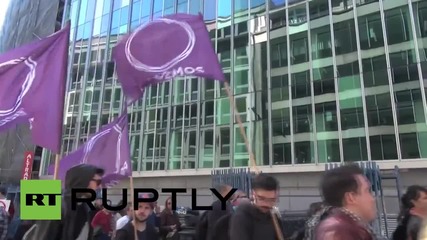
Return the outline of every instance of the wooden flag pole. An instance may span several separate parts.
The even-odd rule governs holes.
[[[55,180],[58,179],[59,164],[60,160],[60,154],[56,154],[55,157],[54,173],[53,179]]]
[[[130,182],[131,195],[132,209],[132,215],[134,223],[134,234],[135,240],[138,240],[137,228],[136,223],[136,217],[135,208],[134,210],[135,203],[134,198],[135,200],[134,191],[134,184],[133,173],[131,173],[130,180],[129,178]]]
[[[245,130],[239,113],[237,110],[234,98],[229,85],[227,82],[224,82],[225,88],[225,90],[230,100],[231,105],[236,121],[237,122],[239,126],[240,132],[244,140],[246,148],[249,154],[249,158],[251,166],[251,168],[256,172],[254,173],[259,174],[259,170],[256,163],[255,157],[251,149]]]
[[[225,80],[224,84],[225,86],[225,90],[230,100],[231,105],[236,121],[237,122],[239,126],[240,132],[244,140],[246,148],[249,154],[249,159],[251,164],[251,168],[256,172],[254,173],[258,175],[260,172],[257,166],[254,153],[251,149],[245,130],[241,119],[240,114],[237,110],[236,103],[230,88],[230,86]],[[272,217],[274,227],[279,240],[284,240],[284,238],[275,213],[272,211],[270,212]]]

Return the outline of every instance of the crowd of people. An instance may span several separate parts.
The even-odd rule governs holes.
[[[287,227],[277,206],[279,195],[279,183],[273,176],[266,174],[258,174],[253,178],[251,196],[241,191],[236,191],[223,210],[220,199],[212,203],[213,210],[202,213],[197,221],[195,240],[283,240],[287,239],[302,240],[385,240],[372,229],[371,224],[377,216],[375,199],[371,191],[371,184],[357,165],[346,165],[326,172],[319,183],[323,202],[311,204],[305,226],[290,236],[285,236],[283,229]],[[54,221],[36,221],[19,230],[11,230],[12,213],[0,208],[0,240],[127,240],[180,240],[181,223],[177,213],[172,210],[171,198],[166,199],[163,211],[156,202],[140,202],[135,211],[130,201],[122,212],[112,212],[102,207],[100,199],[94,201],[97,208],[94,212],[85,204],[79,204],[76,210],[71,210],[69,189],[86,187],[95,190],[100,187],[104,171],[94,166],[83,164],[72,168],[67,172],[63,200],[62,220]],[[392,237],[393,240],[422,240],[423,226],[427,218],[427,189],[421,186],[409,186],[401,201],[401,212],[399,216],[399,224]],[[224,197],[229,193],[233,186],[220,185],[217,190]],[[0,188],[0,197],[5,197],[5,191]],[[141,198],[150,198],[149,194],[142,194]]]

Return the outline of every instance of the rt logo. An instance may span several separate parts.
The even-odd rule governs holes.
[[[20,215],[21,220],[61,220],[61,211],[62,207],[61,205],[62,201],[61,192],[61,180],[21,180],[20,185]]]

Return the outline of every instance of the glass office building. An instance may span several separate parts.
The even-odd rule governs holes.
[[[90,136],[118,115],[122,106],[123,95],[111,59],[111,50],[121,36],[150,20],[174,13],[202,13],[214,47],[231,86],[237,106],[258,165],[273,169],[283,167],[303,169],[331,162],[376,161],[400,164],[415,162],[427,165],[427,106],[425,86],[427,82],[427,1],[418,0],[204,0],[72,0],[68,10],[72,23],[70,64],[64,122],[63,155],[72,152]],[[235,119],[223,84],[208,79],[184,78],[158,84],[146,89],[144,98],[129,108],[130,138],[133,169],[137,171],[158,171],[160,175],[165,170],[209,169],[248,166],[249,155]],[[45,151],[43,158],[52,161],[54,157]]]

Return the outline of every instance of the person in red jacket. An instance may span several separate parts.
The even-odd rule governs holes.
[[[112,212],[109,211],[104,208],[103,209],[97,212],[92,221],[91,224],[95,231],[99,230],[98,234],[95,233],[96,239],[111,239],[111,238],[113,234],[113,226],[112,224],[114,219],[113,218]]]

